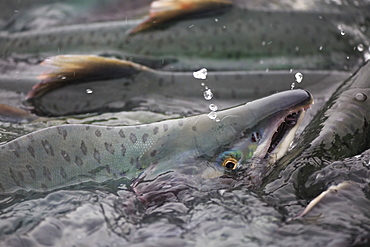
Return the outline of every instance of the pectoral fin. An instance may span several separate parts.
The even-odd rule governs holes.
[[[62,55],[60,56],[50,57],[42,62],[41,64],[47,66],[51,66],[51,70],[39,75],[40,82],[33,86],[26,96],[26,100],[31,103],[33,99],[41,96],[50,91],[60,87],[75,83],[81,83],[100,80],[106,80],[124,77],[131,77],[149,68],[127,61],[90,55]]]
[[[148,18],[136,27],[130,31],[130,34],[133,34],[151,29],[159,26],[169,22],[179,20],[187,17],[209,15],[209,13],[220,11],[224,10],[232,6],[232,0],[158,0],[153,2],[152,2]]]

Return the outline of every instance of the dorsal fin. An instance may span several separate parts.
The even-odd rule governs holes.
[[[14,122],[18,123],[27,122],[31,122],[39,118],[39,117],[36,116],[24,110],[7,105],[3,104],[0,104],[0,121],[9,122]]]
[[[42,80],[31,88],[26,97],[26,100],[29,101],[59,87],[74,83],[81,83],[96,80],[106,80],[124,77],[131,77],[143,71],[148,69],[147,67],[134,63],[128,61],[91,55],[59,55],[61,56],[50,57],[40,64],[53,67],[50,71],[47,71],[37,77]]]
[[[140,32],[145,31],[158,26],[164,23],[181,19],[190,16],[197,14],[197,15],[208,14],[211,12],[225,9],[232,6],[232,0],[158,0],[153,2],[152,2],[148,18],[141,23],[129,32],[133,34]]]

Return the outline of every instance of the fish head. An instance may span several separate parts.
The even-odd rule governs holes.
[[[198,149],[205,153],[209,152],[214,155],[213,169],[207,169],[202,176],[211,177],[217,177],[221,173],[241,170],[243,174],[247,174],[253,177],[260,178],[267,172],[269,166],[285,155],[294,137],[296,131],[305,114],[305,112],[313,102],[313,98],[311,94],[304,90],[291,90],[272,95],[246,104],[242,107],[227,111],[222,112],[219,117],[220,122],[214,124],[219,127],[214,129],[214,135],[209,134],[210,137],[199,139],[198,143]],[[212,146],[207,150],[203,150],[208,146]]]
[[[225,174],[230,174],[234,171],[243,171],[247,168],[247,173],[264,168],[263,163],[269,164],[282,157],[287,150],[297,128],[304,115],[305,111],[313,101],[311,94],[304,90],[293,90],[279,93],[235,107],[217,112],[217,118],[211,119],[207,113],[185,119],[175,120],[167,132],[159,142],[146,152],[145,162],[152,163],[141,175],[137,181],[151,181],[170,173],[174,176],[178,176],[182,178],[186,175],[203,179],[210,179],[220,177]]]

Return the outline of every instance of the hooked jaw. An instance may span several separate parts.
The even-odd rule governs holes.
[[[305,115],[306,110],[308,109],[313,102],[312,96],[307,91],[307,99],[292,107],[283,111],[275,117],[271,117],[267,126],[264,131],[263,136],[252,158],[268,159],[271,164],[275,162],[284,156],[294,138],[296,132]]]

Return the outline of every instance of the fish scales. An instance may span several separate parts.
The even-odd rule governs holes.
[[[58,187],[59,184],[64,186],[79,180],[100,182],[110,178],[124,177],[131,179],[135,177],[145,168],[147,164],[142,164],[138,161],[166,131],[173,131],[181,126],[158,123],[150,126],[114,127],[106,127],[87,125],[67,125],[49,128],[20,138],[0,147],[2,171],[0,175],[0,189],[5,191],[12,187],[33,188],[41,188],[45,189]]]
[[[279,93],[238,106],[217,112],[218,121],[211,120],[206,114],[143,125],[119,127],[108,127],[88,125],[63,125],[48,128],[26,135],[0,146],[0,192],[8,193],[19,189],[32,190],[50,190],[89,181],[102,182],[111,179],[124,178],[128,183],[136,178],[154,179],[164,172],[174,171],[183,164],[193,164],[200,168],[199,175],[209,177],[220,176],[225,168],[243,166],[253,158],[258,162],[264,159],[269,162],[286,152],[288,145],[304,115],[304,111],[313,101],[311,94],[304,90],[292,90]],[[282,133],[278,142],[271,144],[273,136],[281,123],[287,116],[295,117],[297,124]],[[245,169],[253,169],[254,165],[247,164]],[[232,167],[229,161],[230,157],[235,162]],[[265,171],[265,166],[261,165],[257,168]],[[268,152],[270,144],[275,147]],[[263,171],[256,171],[260,175]]]
[[[37,30],[18,33],[4,33],[0,35],[0,57],[6,57],[12,54],[45,54],[52,55],[64,53],[109,53],[118,54],[127,58],[144,56],[157,57],[173,57],[174,54],[185,61],[196,58],[211,59],[241,59],[245,58],[283,56],[293,57],[300,56],[312,56],[310,62],[299,61],[309,68],[315,63],[328,66],[332,63],[357,63],[363,54],[352,48],[362,42],[366,47],[369,42],[361,37],[353,33],[352,25],[359,25],[364,22],[362,15],[355,16],[337,13],[299,12],[281,11],[251,10],[234,8],[223,15],[192,20],[184,20],[159,31],[155,30],[130,35],[129,31],[139,23],[139,21],[119,21],[107,23],[98,23],[87,25],[74,25],[41,31]],[[346,35],[341,35],[338,25],[342,23]],[[356,59],[349,60],[345,58],[350,54]]]

